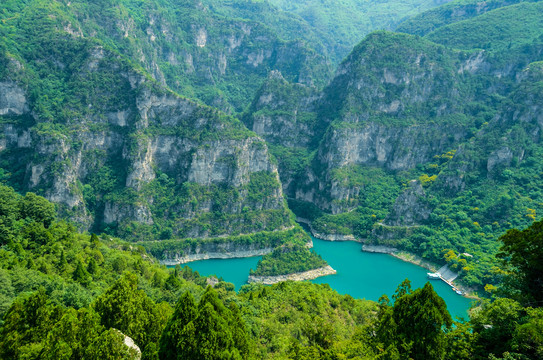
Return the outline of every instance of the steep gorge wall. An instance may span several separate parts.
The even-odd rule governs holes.
[[[60,205],[61,212],[88,228],[98,229],[110,226],[146,225],[150,230],[155,224],[170,229],[169,235],[203,237],[240,232],[281,229],[290,223],[285,205],[276,167],[270,160],[265,142],[249,131],[238,120],[164,90],[133,70],[110,63],[112,55],[100,48],[92,48],[79,73],[79,77],[90,77],[99,72],[117,72],[116,80],[129,91],[122,95],[123,101],[110,107],[93,108],[93,112],[54,127],[40,121],[39,115],[30,111],[28,93],[15,81],[1,81],[0,113],[4,116],[1,126],[0,149],[3,161],[16,163],[20,189],[39,192]],[[217,211],[227,214],[231,218],[213,220]],[[108,93],[113,97],[112,89],[98,87],[97,93]]]

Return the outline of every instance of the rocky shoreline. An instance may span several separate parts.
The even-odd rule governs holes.
[[[366,244],[362,245],[361,251],[372,253],[379,253],[390,254],[392,255],[398,252],[398,249],[393,247],[384,246],[378,245],[364,245]]]
[[[311,280],[320,277],[329,275],[336,274],[336,271],[330,265],[323,267],[303,272],[283,275],[273,276],[256,276],[250,275],[248,281],[250,283],[260,283],[268,285],[290,280],[294,281],[298,281]]]
[[[303,223],[308,226],[312,235],[316,238],[329,241],[350,241],[361,242],[361,241],[357,239],[351,234],[346,235],[338,234],[323,234],[318,232],[312,227],[311,222],[310,220],[298,217],[297,216],[296,221],[300,223]]]
[[[174,259],[170,259],[160,260],[161,264],[168,266],[174,266],[180,264],[184,264],[189,262],[201,260],[216,259],[223,259],[240,258],[258,256],[262,256],[272,252],[274,248],[261,248],[263,249],[248,250],[244,251],[222,252],[210,252],[190,254],[181,256]]]

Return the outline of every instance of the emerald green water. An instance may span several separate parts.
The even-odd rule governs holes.
[[[354,297],[377,301],[381,295],[387,294],[390,299],[400,283],[407,278],[410,280],[413,289],[423,287],[426,282],[430,281],[436,291],[445,301],[451,316],[468,318],[467,311],[471,304],[471,300],[456,294],[447,284],[440,280],[427,280],[427,269],[403,261],[387,254],[381,254],[362,252],[360,243],[348,241],[344,242],[331,242],[313,238],[314,250],[318,253],[336,270],[337,274],[319,278],[312,280],[313,283],[327,283],[341,294],[349,294]]]
[[[332,242],[313,238],[314,250],[318,253],[336,270],[337,274],[319,278],[311,281],[315,283],[326,283],[341,294],[349,294],[354,297],[377,301],[381,295],[387,294],[390,298],[400,283],[407,278],[411,281],[413,289],[423,286],[427,281],[427,270],[385,254],[366,253],[361,251],[361,244],[354,242]],[[260,256],[251,258],[217,259],[196,261],[187,264],[203,276],[216,275],[234,284],[237,290],[247,282],[249,272],[251,268],[255,269]],[[467,318],[467,311],[471,305],[471,300],[455,294],[448,285],[439,280],[432,280],[431,283],[436,291],[445,301],[449,311],[453,317],[462,317]]]
[[[220,278],[221,276],[226,281],[234,284],[237,291],[242,285],[247,284],[250,269],[256,269],[257,262],[263,257],[259,256],[255,257],[224,259],[217,259],[201,260],[188,263],[187,265],[194,270],[198,271],[203,276],[215,275]]]

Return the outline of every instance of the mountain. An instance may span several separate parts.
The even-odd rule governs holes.
[[[310,220],[315,231],[333,237],[351,235],[367,242],[395,246],[439,263],[452,262],[468,285],[479,286],[495,282],[490,257],[496,250],[496,236],[512,226],[526,226],[542,211],[537,179],[528,174],[539,167],[538,106],[538,61],[542,61],[541,2],[490,3],[474,13],[471,2],[450,3],[408,21],[412,29],[426,28],[427,17],[437,16],[436,26],[417,35],[378,31],[366,36],[340,64],[331,81],[323,87],[330,75],[326,39],[318,36],[313,24],[291,9],[271,19],[276,4],[265,2],[172,2],[161,0],[138,5],[131,1],[53,2],[7,1],[1,23],[0,111],[2,128],[0,165],[2,178],[20,191],[35,191],[58,203],[61,214],[94,231],[106,231],[134,241],[167,240],[144,245],[155,255],[173,254],[178,258],[200,241],[213,253],[232,241],[244,245],[244,251],[259,251],[283,244],[285,239],[301,242],[307,239],[294,223],[289,207],[300,217]],[[281,20],[288,24],[280,35],[289,37],[297,29],[307,29],[304,40],[282,40],[274,29]],[[227,113],[243,110],[237,118]],[[461,263],[459,255],[472,254]]]
[[[466,0],[454,0],[435,8],[410,17],[406,18],[396,27],[395,31],[408,33],[416,35],[423,36],[444,26],[476,17],[492,10],[527,1],[519,0],[492,0],[488,1]]]
[[[396,0],[388,1],[368,1],[346,0],[337,1],[327,0],[302,0],[296,1],[274,0],[268,0],[268,2],[286,13],[296,15],[304,20],[320,38],[328,51],[334,64],[340,63],[363,37],[374,30],[393,30],[402,20],[418,14],[441,4],[445,1],[435,0],[409,1]]]
[[[20,10],[13,5],[13,17],[4,19],[1,53],[0,96],[1,130],[0,148],[3,178],[16,186],[19,191],[37,191],[58,204],[61,214],[77,222],[84,228],[100,231],[106,230],[133,239],[185,237],[208,237],[284,229],[293,225],[284,201],[275,163],[271,162],[266,144],[235,118],[215,109],[178,95],[121,52],[127,52],[136,47],[109,47],[105,38],[85,35],[72,15],[85,4],[33,1]]]
[[[459,271],[462,279],[469,285],[480,286],[497,281],[491,257],[497,250],[496,238],[508,228],[528,226],[542,212],[538,171],[541,146],[539,121],[540,73],[543,47],[540,21],[542,13],[541,3],[528,2],[495,8],[440,27],[423,37],[399,33],[377,32],[368,35],[340,65],[334,78],[322,92],[309,93],[293,92],[288,85],[282,85],[269,92],[271,80],[261,88],[260,97],[253,104],[243,121],[268,141],[271,150],[279,159],[279,171],[290,206],[298,216],[310,220],[316,233],[337,236],[353,235],[364,242],[398,247],[436,262],[447,263]],[[312,119],[310,127],[301,123],[287,133],[297,136],[299,141],[289,143],[280,131],[296,121],[297,110],[302,112],[304,119]],[[297,107],[281,100],[289,89]],[[425,23],[425,15],[412,19],[412,24]],[[304,141],[307,135],[313,138],[310,142]]]

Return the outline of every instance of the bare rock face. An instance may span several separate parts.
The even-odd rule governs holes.
[[[0,82],[0,115],[21,115],[29,111],[26,95],[23,89],[13,82]]]
[[[465,135],[465,130],[461,127],[445,127],[438,125],[390,126],[369,122],[359,128],[334,129],[328,133],[318,153],[319,159],[328,169],[332,169],[350,165],[367,165],[384,167],[390,170],[407,170],[431,160],[433,156],[441,153],[457,144]]]
[[[294,148],[307,146],[314,141],[316,121],[315,104],[320,96],[315,89],[298,83],[294,84],[285,80],[279,71],[272,71],[265,82],[256,95],[245,117],[244,121],[249,128],[262,137],[269,143]]]
[[[391,212],[385,220],[385,225],[396,226],[409,226],[418,225],[427,220],[432,210],[426,200],[424,190],[419,181],[413,180],[409,182],[408,186],[396,200]]]
[[[493,171],[494,168],[500,165],[503,166],[509,166],[513,158],[513,154],[511,150],[507,147],[503,147],[492,152],[489,157],[487,161],[487,170],[489,173]]]
[[[131,359],[136,360],[140,360],[142,355],[141,350],[135,343],[133,339],[120,331],[116,329],[114,329],[117,333],[123,337],[123,346],[127,347],[128,352],[131,356]]]
[[[247,130],[239,121],[216,110],[177,96],[130,69],[114,69],[120,86],[127,90],[123,102],[100,108],[90,106],[89,115],[79,119],[67,119],[64,131],[43,131],[38,119],[25,125],[17,122],[1,124],[0,151],[4,151],[27,170],[23,180],[23,189],[38,192],[58,204],[61,212],[85,228],[134,223],[147,226],[155,225],[157,218],[166,219],[185,232],[179,236],[205,237],[209,232],[208,215],[216,211],[230,216],[214,236],[227,235],[232,223],[250,232],[257,220],[245,221],[242,212],[254,214],[267,211],[286,212],[276,166],[271,162],[265,142]],[[28,111],[27,96],[15,83],[0,82],[0,110],[9,120]],[[91,49],[81,76],[116,66],[105,49]],[[157,207],[157,196],[167,196],[156,191],[157,186],[168,186],[168,198],[189,199],[176,203],[166,210],[162,204]],[[254,176],[266,179],[266,189],[259,189],[250,181],[256,181]],[[267,227],[266,219],[259,219],[259,227]],[[218,196],[228,190],[231,196],[224,199]],[[95,90],[107,95],[109,88]],[[158,182],[160,177],[167,179],[167,185]],[[285,214],[279,227],[289,220]],[[254,193],[260,191],[266,194],[257,198]]]

